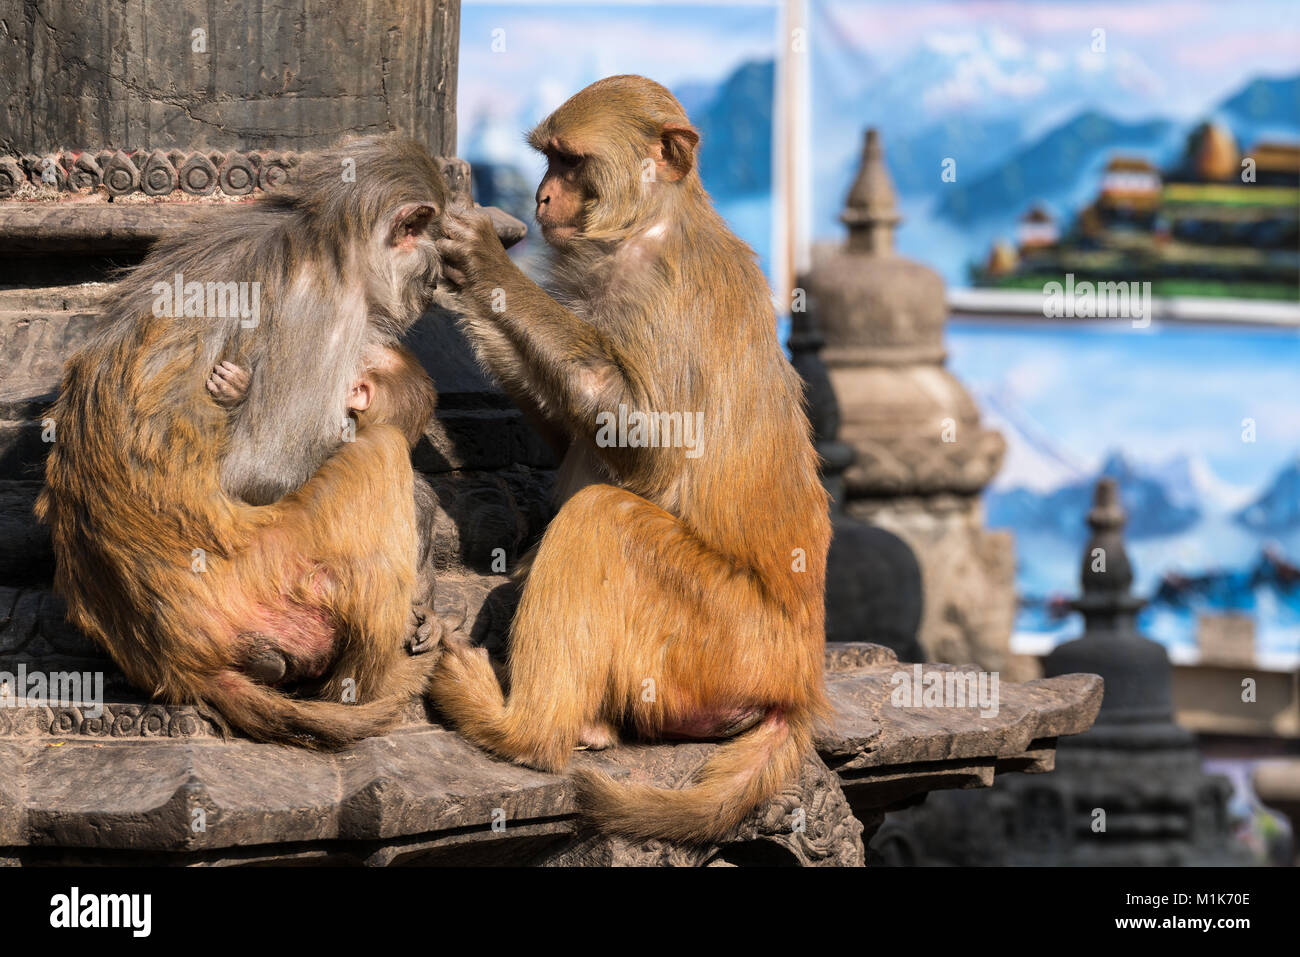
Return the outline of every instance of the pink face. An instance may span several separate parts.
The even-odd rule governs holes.
[[[584,199],[580,175],[584,160],[583,156],[554,138],[544,151],[548,161],[548,167],[536,193],[537,210],[536,217],[547,242],[564,241],[576,235],[581,228]]]

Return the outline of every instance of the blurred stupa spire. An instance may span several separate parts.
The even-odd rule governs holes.
[[[897,209],[896,192],[884,160],[878,132],[874,127],[866,131],[860,167],[849,192],[841,219],[849,228],[848,246],[851,250],[881,255],[893,254],[893,229],[902,221]]]

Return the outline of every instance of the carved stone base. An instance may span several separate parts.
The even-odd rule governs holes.
[[[1005,680],[1025,681],[1041,675],[1036,659],[1010,653],[1009,642],[1016,612],[1014,543],[1009,532],[984,529],[982,507],[972,496],[944,495],[926,497],[852,499],[847,507],[850,514],[895,533],[911,547],[920,565],[924,606],[918,637],[927,659],[952,663],[975,662],[986,670],[999,672]]]
[[[151,704],[125,686],[103,659],[51,625],[54,602],[27,591],[14,604],[37,612],[0,628],[0,671],[24,664],[51,669],[57,663],[107,671],[105,713],[25,702],[0,710],[5,722],[0,743],[0,836],[0,861],[23,864],[244,864],[257,863],[635,865],[705,866],[744,865],[857,866],[864,862],[863,845],[891,810],[907,807],[934,788],[988,787],[1000,771],[1050,771],[1056,736],[1087,729],[1100,703],[1101,687],[1095,676],[1071,676],[1002,687],[999,714],[987,718],[965,708],[898,708],[891,703],[892,678],[903,666],[881,646],[840,644],[827,653],[828,689],[836,718],[817,738],[818,755],[806,758],[800,777],[763,806],[723,844],[701,848],[658,841],[634,843],[593,833],[578,817],[570,780],[496,760],[433,721],[424,704],[412,701],[404,726],[342,752],[324,754],[222,736],[197,710]],[[629,743],[602,753],[575,753],[574,762],[667,787],[685,787],[717,745],[706,743],[659,745]]]

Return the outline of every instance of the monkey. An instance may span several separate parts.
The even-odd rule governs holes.
[[[68,620],[102,646],[135,686],[164,702],[194,704],[254,739],[334,749],[388,728],[426,684],[431,657],[407,653],[423,531],[430,526],[410,461],[411,424],[432,413],[432,386],[402,353],[392,371],[387,412],[370,415],[349,442],[342,433],[351,387],[368,349],[395,341],[437,296],[441,265],[434,243],[448,194],[441,172],[422,145],[394,135],[351,142],[303,158],[292,181],[250,203],[224,208],[184,233],[165,238],[115,286],[103,305],[104,324],[68,363],[51,415],[57,430],[35,512],[50,528],[56,559],[56,588],[68,605]],[[219,360],[242,356],[247,379],[242,400],[233,410],[214,402],[204,385]],[[315,700],[285,693],[306,688]]]
[[[436,404],[436,395],[432,382],[410,349],[394,344],[376,344],[366,350],[357,376],[347,390],[346,409],[360,426],[380,421],[397,426],[412,447],[417,443]],[[208,391],[218,403],[229,410],[238,406],[246,396],[250,377],[248,371],[228,360],[222,360],[211,372],[206,382]]]
[[[563,459],[557,478],[557,513],[540,538],[511,628],[506,696],[483,652],[459,640],[445,640],[429,686],[436,708],[467,738],[499,756],[548,772],[565,769],[575,748],[611,747],[627,729],[642,739],[725,739],[686,789],[619,783],[590,768],[573,772],[581,807],[598,828],[630,837],[711,843],[732,832],[757,805],[794,777],[829,709],[823,682],[825,561],[830,538],[829,501],[819,476],[801,381],[779,346],[770,294],[752,251],[727,228],[703,189],[695,160],[699,137],[677,100],[664,87],[640,76],[614,76],[581,90],[540,123],[528,140],[548,161],[536,197],[536,218],[553,257],[546,292],[514,266],[481,213],[450,211],[438,242],[446,281],[459,298],[460,324],[482,363],[526,412],[545,421]],[[697,423],[693,444],[673,423]]]
[[[431,380],[413,353],[396,343],[378,341],[368,347],[362,358],[362,368],[348,390],[347,414],[359,423],[386,422],[399,428],[412,448],[416,445],[436,405],[436,392]],[[411,636],[407,644],[408,651],[417,654],[431,649],[441,637],[442,624],[433,611],[434,587],[432,555],[436,501],[427,481],[417,473],[414,478],[417,516],[420,521],[417,595],[421,597],[411,607]],[[221,360],[211,372],[205,385],[215,401],[228,410],[235,409],[245,399],[251,378],[247,370],[228,360]],[[269,669],[274,677],[282,676],[287,666],[282,657],[269,650],[258,663],[260,669]]]

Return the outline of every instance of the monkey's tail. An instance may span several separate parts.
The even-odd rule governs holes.
[[[736,829],[755,808],[798,774],[803,755],[812,749],[812,727],[809,718],[790,716],[775,708],[756,727],[719,748],[699,771],[692,786],[679,790],[658,788],[649,785],[617,782],[602,772],[586,768],[574,770],[580,808],[600,829],[635,839],[660,838],[683,842],[707,843],[721,840]]]
[[[402,695],[392,695],[365,703],[355,704],[293,698],[233,670],[225,670],[202,689],[201,699],[238,730],[252,738],[264,741],[289,741],[310,749],[329,750],[341,748],[367,737],[382,734],[397,722],[408,702]]]

